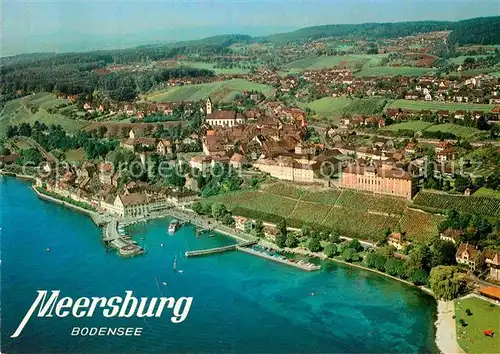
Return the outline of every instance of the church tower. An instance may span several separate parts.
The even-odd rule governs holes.
[[[208,115],[212,113],[212,103],[210,97],[208,97],[206,101],[206,114]]]

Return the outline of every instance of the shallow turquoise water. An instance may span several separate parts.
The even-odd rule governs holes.
[[[132,235],[149,250],[145,256],[132,259],[121,259],[112,252],[106,253],[100,241],[100,230],[85,216],[64,208],[38,199],[26,183],[4,177],[0,183],[1,269],[2,352],[81,352],[85,353],[132,352],[343,352],[438,352],[434,344],[436,308],[433,298],[408,286],[369,272],[327,262],[320,272],[309,273],[239,252],[234,252],[199,258],[183,258],[183,251],[233,243],[225,236],[195,238],[193,227],[182,227],[175,235],[169,236],[166,231],[169,219],[134,225],[130,229]],[[168,311],[159,319],[116,318],[110,319],[97,315],[92,318],[31,318],[20,337],[14,339],[10,337],[35,298],[37,289],[61,289],[61,296],[124,296],[125,290],[134,290],[134,296],[193,296],[194,300],[188,317],[182,324],[171,324]],[[139,337],[73,337],[69,334],[74,326],[143,327],[143,335]],[[177,268],[184,273],[174,273],[172,269],[173,259],[177,256]]]

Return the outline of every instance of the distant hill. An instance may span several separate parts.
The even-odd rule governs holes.
[[[453,44],[500,44],[500,16],[469,19],[455,22],[443,21],[420,21],[389,23],[374,23],[330,25],[316,26],[304,28],[292,32],[284,33],[262,37],[261,40],[273,43],[299,42],[306,40],[314,40],[329,37],[347,37],[372,39],[393,38],[434,31],[452,30],[448,41]]]

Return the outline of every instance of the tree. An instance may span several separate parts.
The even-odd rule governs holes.
[[[264,233],[263,230],[264,228],[262,220],[258,219],[255,222],[255,235],[260,238],[264,237]]]
[[[283,248],[286,246],[287,236],[279,232],[276,236],[275,242],[278,247]]]
[[[350,248],[354,249],[358,252],[363,251],[363,247],[359,241],[358,239],[353,239],[348,243],[347,248]]]
[[[405,270],[404,263],[405,262],[400,259],[393,257],[389,257],[386,262],[385,266],[384,266],[386,273],[392,276],[404,277],[405,275]]]
[[[385,271],[385,265],[387,261],[387,257],[377,252],[373,252],[368,254],[367,253],[366,259],[365,261],[367,266],[370,268],[376,269],[380,271]]]
[[[408,260],[407,260],[405,265],[408,278],[412,278],[415,273],[420,270],[424,270],[427,275],[429,267],[428,266],[429,262],[430,254],[428,246],[424,245],[417,245],[412,251]]]
[[[192,210],[199,215],[203,213],[203,205],[199,202],[195,202],[192,207]]]
[[[314,237],[310,239],[308,243],[308,249],[312,252],[320,252],[322,249],[321,245],[319,241],[316,237]]]
[[[294,233],[290,233],[287,237],[286,242],[286,247],[290,248],[294,248],[298,246],[299,242],[295,234]]]
[[[301,229],[301,233],[302,235],[307,237],[308,236],[309,236],[311,231],[310,227],[306,224],[302,224]]]
[[[437,239],[433,244],[431,250],[430,263],[431,267],[435,267],[439,265],[454,265],[456,262],[455,253],[456,255],[456,248],[453,243]]]
[[[287,232],[287,228],[286,221],[287,220],[283,219],[277,224],[278,233],[284,236],[286,240]]]
[[[222,223],[225,225],[233,225],[235,222],[233,218],[231,213],[230,212],[226,212],[223,216],[222,219]]]
[[[329,236],[329,242],[336,244],[341,242],[340,236],[337,231],[332,231],[330,235]]]
[[[342,254],[342,258],[347,262],[355,262],[360,260],[360,256],[359,255],[354,248],[348,248],[344,250]]]
[[[432,269],[430,273],[429,281],[431,289],[437,299],[452,300],[456,298],[464,289],[465,283],[462,274],[460,274],[457,267],[453,266],[439,266]]]
[[[218,219],[222,217],[226,212],[226,210],[225,206],[221,203],[213,203],[211,207],[212,216],[216,219]]]
[[[428,280],[428,273],[423,269],[418,269],[410,276],[410,280],[416,285],[423,285],[427,284]]]
[[[337,247],[336,245],[332,243],[328,243],[324,248],[324,252],[326,256],[330,258],[334,257],[337,253]]]

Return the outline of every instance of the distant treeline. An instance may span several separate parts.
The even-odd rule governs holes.
[[[275,43],[296,42],[307,40],[312,40],[329,37],[351,37],[369,39],[374,40],[378,39],[403,37],[420,33],[449,30],[452,31],[447,42],[452,45],[477,44],[500,44],[500,16],[495,17],[489,17],[469,19],[456,22],[440,21],[421,21],[390,23],[376,23],[354,24],[330,25],[308,27],[291,32],[263,37],[262,40]]]
[[[108,57],[84,53],[80,54],[63,54],[51,57],[42,56],[38,59],[30,58],[28,63],[24,62],[17,62],[0,68],[0,73],[2,80],[0,87],[0,104],[18,97],[36,92],[59,92],[70,95],[75,94],[90,94],[98,90],[111,99],[121,101],[133,101],[139,93],[146,92],[155,86],[173,78],[211,77],[216,74],[211,70],[183,67],[133,72],[115,72],[105,75],[98,73],[94,69],[102,68],[113,59]]]

